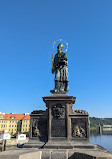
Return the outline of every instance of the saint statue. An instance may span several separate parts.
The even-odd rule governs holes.
[[[63,52],[60,51],[64,48],[64,46],[61,42],[57,47],[57,51],[58,51],[53,60],[53,56],[52,58],[52,73],[55,73],[55,88],[53,90],[49,91],[54,94],[65,94],[67,93],[69,89],[68,88],[68,60],[66,54]]]

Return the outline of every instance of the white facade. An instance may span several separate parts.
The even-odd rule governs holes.
[[[7,132],[9,131],[4,131],[4,133],[0,134],[0,139],[10,139],[11,137],[11,135]]]
[[[16,137],[17,140],[26,140],[26,134],[18,134]]]
[[[103,128],[112,128],[112,125],[103,125]]]
[[[112,125],[103,125],[103,131],[112,131]]]

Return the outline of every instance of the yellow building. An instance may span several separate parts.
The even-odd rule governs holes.
[[[22,118],[21,131],[22,133],[27,132],[29,132],[30,126],[30,115],[27,115]]]
[[[30,115],[26,114],[27,115],[23,114],[6,114],[2,113],[4,114],[0,114],[0,131],[8,130],[8,132],[12,135],[13,135],[19,132],[20,133],[26,133],[24,132],[28,133],[29,132],[30,124]]]

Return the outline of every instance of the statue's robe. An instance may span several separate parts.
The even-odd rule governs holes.
[[[68,81],[68,62],[67,57],[65,53],[61,52],[62,53],[58,53],[55,55],[54,62],[54,66],[55,76],[55,80],[60,81]]]

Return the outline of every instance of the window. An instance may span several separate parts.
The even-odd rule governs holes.
[[[10,122],[11,124],[11,121]]]
[[[16,125],[15,126],[16,128]]]
[[[26,126],[27,128],[27,125]]]
[[[10,129],[9,130],[10,132]]]
[[[1,119],[3,119],[3,116],[0,116]]]
[[[12,116],[9,118],[14,119],[16,118]]]
[[[13,128],[13,125],[12,126]]]

